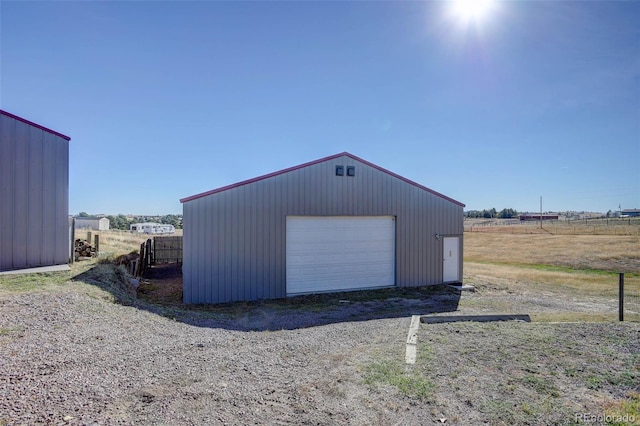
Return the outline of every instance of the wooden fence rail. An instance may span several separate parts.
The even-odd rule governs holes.
[[[139,257],[132,268],[133,274],[138,277],[142,276],[152,265],[160,263],[182,263],[182,236],[159,236],[146,240],[140,247]]]
[[[159,236],[154,238],[153,245],[153,264],[168,263],[182,263],[182,236]]]

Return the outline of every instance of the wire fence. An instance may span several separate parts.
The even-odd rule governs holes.
[[[528,234],[537,233],[543,233],[561,235],[622,235],[633,236],[640,235],[640,218],[596,218],[564,219],[536,221],[522,221],[518,219],[466,219],[464,223],[464,232],[508,233],[515,234],[524,233]]]
[[[639,320],[640,316],[640,282],[637,280],[625,280],[625,274],[620,272],[618,279],[618,297],[619,295],[618,313],[619,321]]]

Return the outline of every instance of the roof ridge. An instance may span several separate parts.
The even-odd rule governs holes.
[[[464,204],[452,198],[446,196],[425,186],[411,180],[388,170],[352,154],[344,150],[343,152],[294,166],[270,173],[235,183],[207,191],[180,199],[181,204],[210,195],[266,179],[327,161],[340,157],[346,156],[394,177],[403,181],[411,185],[458,205],[464,207]]]

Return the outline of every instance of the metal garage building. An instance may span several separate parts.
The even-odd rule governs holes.
[[[33,267],[65,264],[69,261],[70,251],[68,205],[68,193],[69,137],[4,111],[0,110],[0,271]]]
[[[462,276],[463,229],[463,204],[346,152],[182,199],[184,228],[183,285],[184,303],[209,303],[276,298],[306,293],[389,287],[408,287],[460,281]]]

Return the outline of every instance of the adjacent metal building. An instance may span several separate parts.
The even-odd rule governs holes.
[[[626,217],[624,218],[631,217],[640,217],[640,209],[625,209],[620,212],[620,217]]]
[[[68,206],[68,193],[69,137],[4,111],[0,110],[0,271],[63,264],[69,262],[70,250]]]
[[[463,231],[464,204],[346,152],[182,199],[184,228],[183,277],[183,303],[210,303],[277,298],[307,293],[389,287],[409,287],[460,281],[462,277]]]
[[[110,229],[110,222],[108,218],[104,217],[75,217],[75,227],[78,229],[89,229],[98,231]]]

